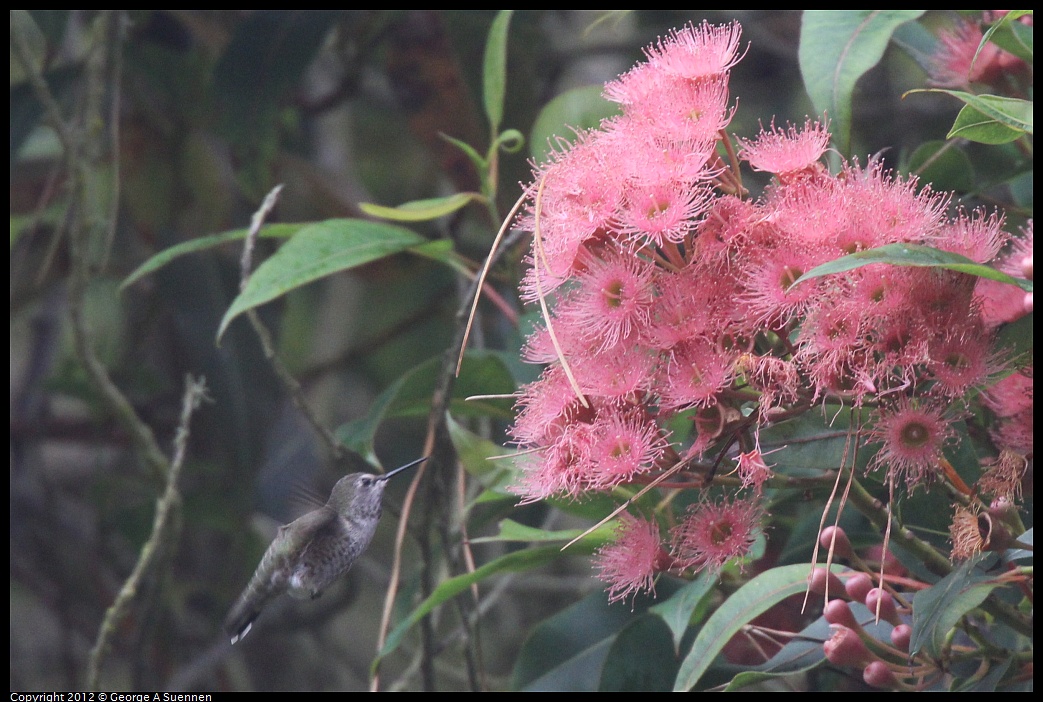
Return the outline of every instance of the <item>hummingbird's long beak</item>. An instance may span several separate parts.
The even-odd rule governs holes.
[[[403,471],[416,465],[421,463],[429,458],[428,455],[420,458],[393,470],[377,478],[380,480],[386,480]]]

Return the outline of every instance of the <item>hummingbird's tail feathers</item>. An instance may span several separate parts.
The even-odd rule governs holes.
[[[232,635],[230,640],[232,645],[236,644],[240,640],[245,637],[248,632],[252,629],[253,623],[249,621],[243,630],[236,634]]]
[[[229,613],[224,624],[224,629],[229,636],[233,645],[245,637],[260,614],[269,597],[259,597],[248,588],[243,594]]]

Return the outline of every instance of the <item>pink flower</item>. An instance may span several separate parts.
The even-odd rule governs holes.
[[[582,392],[587,395],[599,396],[609,400],[617,399],[623,401],[628,401],[646,392],[654,377],[657,358],[642,345],[631,342],[622,342],[615,346],[574,356],[570,360],[572,370]]]
[[[871,463],[871,467],[886,467],[889,477],[903,477],[910,487],[919,484],[929,484],[936,474],[945,444],[956,435],[948,420],[944,418],[942,407],[903,397],[890,410],[878,409],[875,425],[870,435],[871,441],[880,443],[881,447]]]
[[[696,217],[705,210],[710,199],[710,192],[707,188],[682,181],[663,179],[656,182],[633,184],[627,189],[624,202],[619,213],[619,230],[634,240],[636,249],[648,243],[660,246],[668,242],[679,243],[691,231]]]
[[[576,327],[580,334],[594,344],[594,353],[628,340],[633,343],[636,330],[645,328],[651,315],[651,304],[653,300],[655,269],[651,264],[635,255],[616,252],[607,252],[603,258],[588,255],[580,257],[579,262],[584,268],[575,278],[577,287],[557,308],[557,315],[564,322]]]
[[[931,84],[941,87],[966,88],[972,83],[991,83],[997,81],[1005,71],[1016,65],[1010,60],[1020,63],[1017,59],[990,42],[978,52],[983,33],[978,23],[961,18],[953,28],[940,32],[938,46],[928,70]]]
[[[965,212],[960,212],[956,220],[944,227],[935,240],[928,243],[938,248],[960,254],[978,263],[987,263],[995,258],[1010,237],[1001,228],[1004,220],[994,213],[988,216],[981,210],[976,210],[969,215]]]
[[[770,467],[766,464],[763,454],[758,447],[750,451],[738,454],[736,471],[744,489],[752,487],[759,493],[764,483],[772,477],[773,473]]]
[[[1016,321],[1031,311],[1031,293],[1027,294],[1019,287],[1003,282],[986,279],[979,279],[975,291],[975,296],[981,307],[983,320],[988,327],[993,328],[1005,323]],[[996,261],[995,265],[999,270],[1015,277],[1032,278],[1033,237],[1033,221],[1029,220],[1027,226],[1022,229],[1022,237],[1013,237],[1010,250]]]
[[[767,355],[744,354],[739,361],[747,381],[751,387],[761,392],[760,405],[763,411],[796,401],[798,397],[800,379],[795,364],[791,361]]]
[[[640,592],[654,592],[654,579],[657,573],[664,569],[669,560],[660,543],[659,527],[656,523],[623,513],[620,518],[615,541],[600,548],[596,560],[596,567],[599,571],[599,578],[608,584],[608,595],[609,603],[622,600],[631,595],[635,596]]]
[[[997,415],[998,421],[990,431],[993,441],[1001,448],[1011,450],[1024,455],[1032,455],[1034,447],[1034,396],[1032,367],[1000,380],[990,387],[984,395],[985,405]]]
[[[635,476],[650,471],[663,456],[668,444],[660,428],[649,418],[637,413],[620,410],[599,412],[599,420],[596,424],[596,433],[590,451],[590,459],[594,467],[589,482],[591,490],[608,489],[620,484],[631,482]]]
[[[747,264],[744,279],[746,292],[741,299],[747,312],[757,323],[773,328],[784,326],[804,311],[817,295],[822,281],[815,279],[805,281],[798,285],[793,285],[805,273],[826,259],[821,252],[797,247],[783,246],[778,249],[758,251],[759,256]]]
[[[979,327],[968,323],[964,328],[953,330],[929,343],[929,360],[927,366],[936,383],[936,390],[949,397],[959,397],[975,386],[983,383],[995,363],[992,357],[992,337]]]
[[[694,339],[674,347],[667,363],[663,379],[658,382],[662,408],[673,409],[692,406],[707,407],[716,403],[718,394],[730,383],[734,375],[732,357],[721,352],[711,343],[702,339]]]
[[[519,221],[520,226],[540,234],[539,268],[543,293],[552,290],[570,274],[576,258],[583,247],[603,234],[615,216],[622,198],[623,173],[617,160],[621,155],[613,148],[605,148],[609,143],[602,132],[589,132],[578,136],[576,143],[552,154],[550,163],[538,168],[529,189],[533,209],[539,194],[540,212],[531,211]],[[523,288],[526,300],[533,301],[538,297],[535,282],[530,280]]]
[[[755,540],[762,513],[757,503],[750,500],[737,500],[731,503],[726,499],[718,503],[701,503],[691,507],[684,521],[673,532],[673,557],[682,567],[718,571],[730,560],[747,555]]]
[[[646,70],[629,74],[619,81],[606,85],[605,94],[607,99],[623,103],[625,118],[611,121],[610,129],[618,134],[627,135],[632,144],[635,139],[632,134],[657,142],[660,147],[671,144],[686,143],[690,145],[689,151],[699,157],[701,167],[712,153],[719,131],[727,126],[732,116],[728,108],[729,94],[726,80],[720,79],[693,82],[665,74],[661,71]]]
[[[773,122],[769,131],[762,130],[754,140],[740,140],[743,150],[743,158],[748,161],[754,170],[765,171],[776,175],[785,182],[804,172],[815,172],[821,170],[818,160],[828,147],[830,135],[825,125],[808,119],[805,123],[803,131],[798,132],[796,127],[790,126],[788,130],[776,129]]]
[[[947,209],[951,198],[951,194],[934,192],[928,185],[921,189],[915,176],[904,180],[886,171],[876,162],[864,169],[850,164],[843,173],[844,197],[849,208],[848,227],[838,238],[837,245],[847,253],[892,243],[928,243],[934,240],[947,220]]]
[[[546,370],[538,380],[525,386],[516,404],[516,414],[511,433],[516,443],[524,446],[549,444],[557,440],[569,425],[577,421],[592,421],[595,409],[582,406],[561,366],[552,366]]]
[[[736,22],[726,25],[714,26],[704,22],[697,27],[691,24],[680,29],[672,31],[666,40],[661,40],[656,47],[646,49],[649,66],[660,69],[671,75],[689,80],[695,80],[722,75],[738,62],[738,44],[742,27]]]

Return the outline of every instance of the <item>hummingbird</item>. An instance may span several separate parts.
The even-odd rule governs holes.
[[[382,498],[388,479],[401,472],[427,460],[423,457],[382,475],[355,473],[343,477],[336,483],[326,504],[281,527],[265,553],[253,576],[226,618],[225,629],[234,645],[247,634],[262,610],[271,599],[284,592],[297,599],[314,599],[351,567],[373,538],[382,510]]]

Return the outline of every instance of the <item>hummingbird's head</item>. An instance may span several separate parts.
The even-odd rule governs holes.
[[[426,460],[426,456],[383,475],[364,473],[355,473],[341,478],[334,487],[327,505],[340,513],[347,511],[353,514],[379,516],[383,492],[387,484],[388,479],[406,469]]]
[[[365,473],[354,473],[340,479],[334,487],[331,493],[328,505],[338,512],[347,511],[358,515],[379,513],[382,496],[386,485],[386,479],[382,476]]]

